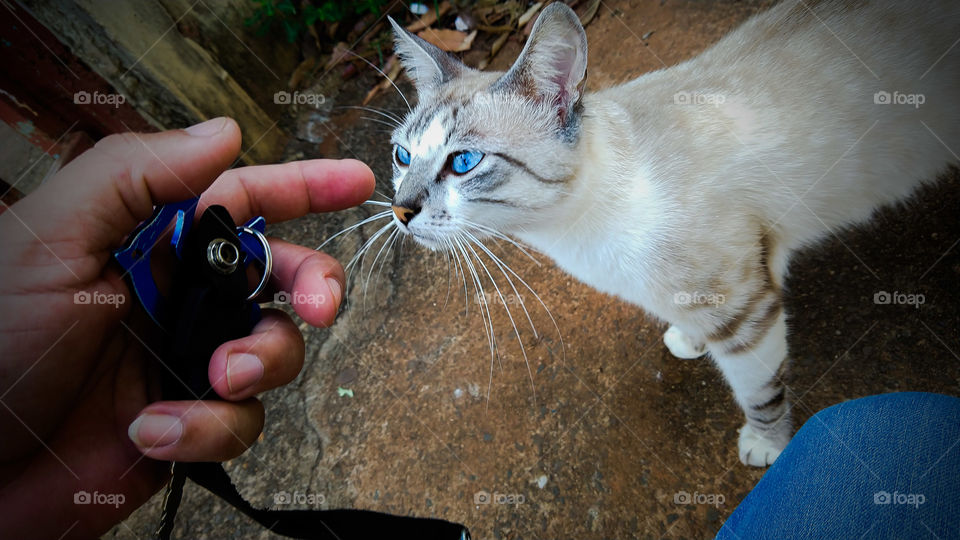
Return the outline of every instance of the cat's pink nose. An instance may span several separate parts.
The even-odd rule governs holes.
[[[416,215],[416,211],[404,207],[393,205],[392,207],[393,211],[402,224],[407,225],[410,220]]]

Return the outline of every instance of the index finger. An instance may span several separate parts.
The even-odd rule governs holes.
[[[256,216],[263,216],[270,224],[299,217],[308,213],[336,211],[358,205],[371,196],[375,186],[374,175],[368,166],[360,161],[348,159],[342,160],[318,159],[283,164],[245,167],[230,170],[223,173],[201,197],[198,212],[213,204],[225,206],[237,223],[242,223]]]

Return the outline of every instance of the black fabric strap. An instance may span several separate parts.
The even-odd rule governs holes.
[[[177,467],[185,467],[187,477],[216,495],[272,532],[292,538],[318,540],[371,540],[391,538],[411,538],[427,540],[470,540],[469,531],[462,525],[437,519],[405,517],[370,511],[356,510],[269,510],[253,508],[239,493],[220,463],[198,463],[179,463]]]

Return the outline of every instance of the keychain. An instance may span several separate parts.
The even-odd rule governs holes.
[[[223,343],[249,335],[262,316],[255,299],[265,289],[272,271],[272,252],[264,234],[265,220],[259,216],[238,227],[224,206],[210,206],[194,224],[198,198],[156,207],[153,215],[132,233],[124,247],[113,254],[125,271],[126,279],[135,297],[166,337],[157,352],[165,368],[162,390],[164,400],[211,400],[220,399],[209,383],[208,366],[211,355]],[[267,510],[255,508],[241,497],[221,464],[213,462],[194,463],[174,462],[171,466],[171,479],[165,490],[162,513],[156,535],[159,540],[169,540],[187,477],[209,490],[274,533],[294,538],[332,540],[367,539],[392,537],[449,540],[468,540],[471,536],[463,525],[436,519],[405,517],[363,510]],[[162,242],[172,223],[170,246],[175,261],[170,273],[170,290],[162,294],[153,273],[151,255],[155,249],[163,249]],[[260,275],[257,285],[249,290],[248,271],[252,266]]]

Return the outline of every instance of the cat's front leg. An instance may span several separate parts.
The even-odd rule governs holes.
[[[738,443],[740,459],[744,464],[761,467],[772,464],[790,440],[792,433],[790,418],[790,408],[783,379],[787,360],[787,346],[785,316],[778,297],[763,309],[758,309],[738,325],[738,331],[723,336],[723,329],[714,333],[714,339],[708,341],[708,349],[733,391],[737,402],[745,413],[746,423],[741,429]]]

